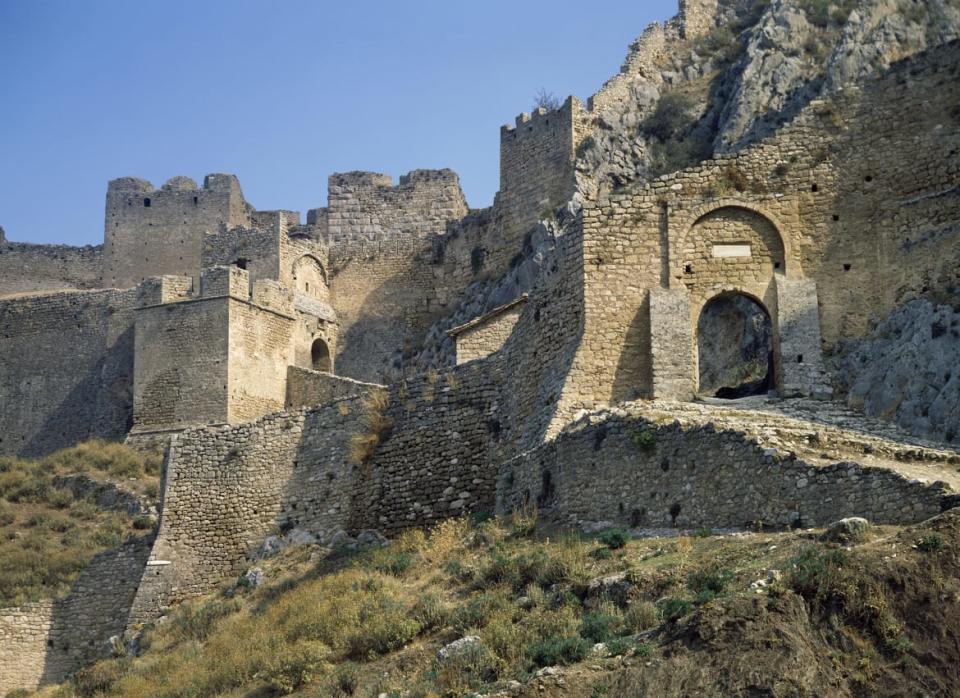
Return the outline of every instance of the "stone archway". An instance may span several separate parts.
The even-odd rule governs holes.
[[[716,295],[704,304],[699,314],[696,329],[696,376],[697,393],[702,396],[732,399],[754,395],[765,394],[775,386],[774,353],[774,329],[770,313],[760,300],[744,293],[729,291]]]
[[[330,352],[329,347],[325,341],[321,339],[316,339],[311,346],[311,366],[314,371],[332,372],[332,358]]]
[[[296,260],[292,268],[292,278],[294,289],[298,293],[314,299],[326,301],[329,295],[328,282],[326,271],[320,261],[311,255],[305,255]]]

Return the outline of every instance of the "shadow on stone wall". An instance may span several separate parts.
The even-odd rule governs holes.
[[[68,595],[54,601],[41,685],[61,682],[72,673],[86,665],[110,655],[111,651],[110,637],[122,636],[130,609],[152,546],[152,535],[129,541],[118,548],[97,555],[81,573]]]
[[[134,330],[131,325],[117,339],[102,356],[86,369],[82,377],[72,383],[73,387],[61,398],[59,403],[20,451],[21,456],[34,457],[41,456],[92,438],[122,439],[132,426],[132,404],[134,345]],[[70,345],[66,344],[60,357],[50,357],[61,363],[59,370],[68,373],[79,367],[70,363]]]

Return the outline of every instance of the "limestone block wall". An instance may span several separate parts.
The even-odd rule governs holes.
[[[235,423],[246,421],[282,409],[285,403],[287,367],[294,362],[294,341],[296,319],[291,315],[231,298],[229,306],[228,422]]]
[[[122,635],[150,548],[151,540],[144,538],[133,540],[116,549],[97,555],[82,572],[67,596],[0,610],[0,694],[20,688],[34,689],[41,685],[62,682],[69,674],[94,661],[109,656],[111,651],[110,637]]]
[[[583,105],[574,97],[569,97],[560,108],[549,112],[542,108],[531,114],[523,113],[516,118],[515,124],[502,126],[500,133],[500,187],[494,206],[502,217],[505,237],[518,243],[540,218],[550,217],[551,211],[567,202],[574,191],[574,160],[581,133],[580,125],[583,120]]]
[[[719,157],[688,169],[586,202],[579,235],[584,263],[584,334],[557,409],[558,418],[629,396],[646,370],[636,328],[643,325],[646,289],[688,287],[692,295],[691,322],[694,328],[698,298],[736,289],[761,299],[776,323],[777,278],[815,282],[823,346],[829,350],[839,339],[859,337],[900,303],[912,297],[944,298],[958,287],[956,221],[960,220],[957,158],[943,156],[960,148],[960,123],[954,106],[960,97],[955,42],[896,65],[878,78],[817,100],[776,135],[731,157]],[[712,244],[748,243],[760,259],[740,263],[737,257],[712,258]],[[709,246],[688,243],[699,235]],[[701,287],[697,275],[709,276]]]
[[[286,409],[291,410],[323,404],[343,397],[360,394],[366,394],[369,390],[385,388],[382,385],[362,382],[344,377],[294,366],[290,366],[287,370],[287,386]]]
[[[650,380],[648,389],[653,398],[688,400],[693,397],[696,378],[691,371],[689,352],[693,350],[693,334],[688,320],[691,314],[689,293],[684,289],[663,289],[655,288],[650,290],[649,301],[649,322]]]
[[[194,298],[179,302],[149,305],[136,309],[136,358],[133,397],[133,434],[181,429],[192,424],[224,423],[228,422],[228,365],[230,304],[228,297],[214,298]]]
[[[226,578],[239,573],[266,537],[280,530],[299,526],[325,540],[347,525],[351,497],[355,490],[356,468],[347,461],[350,438],[365,426],[364,395],[353,395],[313,409],[276,413],[242,425],[188,430],[172,438],[167,458],[163,506],[159,530],[130,615],[131,624],[153,620],[172,602],[211,591]]]
[[[353,172],[330,175],[328,183],[327,231],[330,238],[335,241],[346,238],[381,239],[387,234],[406,233],[421,237],[444,231],[447,222],[459,219],[467,214],[467,206],[456,174],[450,170],[415,170],[400,178],[399,184],[395,186],[390,176],[368,172]]]
[[[37,291],[52,291],[70,289],[90,289],[102,286],[101,279],[102,246],[90,246],[76,247],[64,245],[43,245],[5,241],[0,228],[0,297]]]
[[[497,512],[507,513],[525,501],[536,503],[541,520],[573,526],[586,522],[607,521],[615,525],[637,527],[744,527],[755,521],[774,526],[821,526],[846,516],[862,516],[876,523],[897,524],[916,523],[940,512],[951,494],[941,483],[923,484],[887,470],[843,462],[819,467],[765,448],[736,430],[719,431],[711,424],[683,428],[678,423],[658,424],[636,417],[605,414],[577,422],[554,440],[501,465],[497,486]]]
[[[522,312],[522,302],[526,301],[525,297],[505,307],[500,308],[449,332],[456,340],[456,359],[457,365],[486,357],[502,348],[512,332]]]
[[[249,273],[249,278],[251,283],[261,279],[278,279],[280,271],[279,246],[280,233],[273,229],[250,228],[240,227],[218,229],[205,234],[203,238],[201,257],[201,268],[205,269],[213,266],[242,265]]]
[[[198,283],[200,275],[204,235],[221,227],[250,226],[252,209],[244,200],[237,177],[225,174],[206,175],[202,188],[188,177],[174,177],[158,189],[145,180],[128,177],[109,182],[106,200],[105,229],[103,259],[103,286],[124,288],[135,285],[148,277],[167,274],[193,277]]]
[[[111,439],[122,437],[129,427],[132,417],[132,401],[134,342],[133,318],[138,292],[133,289],[125,291],[112,290],[67,292],[48,295],[0,300],[0,454],[39,455],[95,437]]]
[[[391,432],[378,446],[358,485],[350,525],[351,529],[375,528],[387,533],[415,526],[429,526],[445,518],[473,512],[492,511],[496,463],[499,457],[503,427],[497,399],[505,386],[502,382],[503,368],[495,356],[440,372],[435,372],[390,386],[390,403],[386,413],[393,423]]]

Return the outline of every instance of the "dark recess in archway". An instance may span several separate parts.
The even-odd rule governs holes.
[[[326,343],[322,339],[318,339],[313,342],[311,349],[311,360],[313,370],[327,372],[331,372],[332,366],[329,349]]]
[[[772,330],[770,316],[762,305],[748,296],[737,293],[726,293],[711,299],[704,307],[698,320],[697,335],[699,374],[699,395],[731,399],[767,393],[773,385]]]

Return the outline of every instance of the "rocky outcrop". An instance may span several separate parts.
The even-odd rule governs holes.
[[[715,145],[719,152],[731,152],[768,135],[802,109],[811,99],[887,68],[894,62],[932,46],[948,42],[960,36],[960,8],[946,0],[919,2],[912,0],[865,0],[834,3],[828,12],[817,12],[817,4],[806,0],[775,0],[757,24],[747,32],[745,55],[734,72],[730,97],[721,114]]]
[[[842,343],[835,351],[833,361],[838,390],[845,395],[848,403],[869,415],[891,419],[912,433],[960,445],[960,312],[946,305],[936,306],[927,300],[914,300],[903,306],[883,322],[867,337],[859,341]]]

